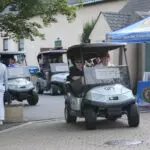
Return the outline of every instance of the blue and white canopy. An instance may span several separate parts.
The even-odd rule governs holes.
[[[113,42],[122,42],[131,43],[135,43],[150,42],[150,17],[146,18],[142,20],[131,25],[116,31],[112,32],[106,34],[106,41]]]

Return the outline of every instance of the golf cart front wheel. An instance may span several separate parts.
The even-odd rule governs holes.
[[[72,116],[70,113],[70,108],[68,104],[66,104],[65,107],[64,111],[65,119],[67,123],[76,123],[77,117],[76,116]]]
[[[85,108],[85,115],[84,113],[85,117],[85,124],[87,129],[90,130],[96,129],[96,125],[97,117],[96,113],[94,109],[90,107],[86,107],[88,108]]]
[[[30,95],[27,99],[29,105],[36,105],[38,102],[39,98],[37,93],[33,91],[32,94],[33,95]]]
[[[140,121],[139,112],[138,106],[135,104],[131,104],[129,107],[127,112],[128,120],[129,127],[137,127],[138,126]]]

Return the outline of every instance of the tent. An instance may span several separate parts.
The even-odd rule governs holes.
[[[113,32],[107,33],[106,36],[106,41],[113,42],[119,42],[134,43],[138,43],[149,42],[150,40],[150,17],[148,17],[131,25],[126,27]]]

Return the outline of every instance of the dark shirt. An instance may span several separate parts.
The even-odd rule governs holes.
[[[41,68],[43,72],[49,72],[50,70],[50,66],[48,62],[47,64],[43,64],[42,63]]]
[[[83,71],[80,70],[75,67],[71,67],[70,70],[70,76],[71,78],[75,76],[83,76]]]

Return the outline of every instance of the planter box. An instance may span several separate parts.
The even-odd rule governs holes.
[[[23,105],[21,104],[17,104],[13,105],[6,105],[5,108],[5,122],[23,122],[24,120]]]

